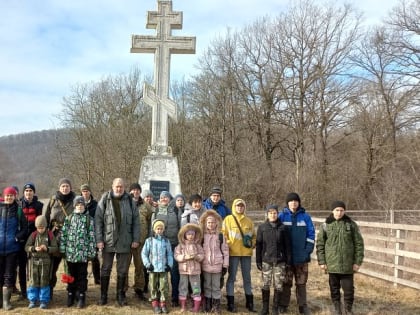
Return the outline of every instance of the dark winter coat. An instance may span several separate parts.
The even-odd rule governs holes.
[[[15,201],[11,204],[7,204],[3,202],[0,203],[0,256],[5,256],[11,253],[18,252],[24,245],[26,241],[27,235],[27,222],[23,214],[22,209],[17,205],[19,204]]]
[[[30,202],[24,198],[21,199],[22,209],[24,215],[27,221],[27,228],[28,226],[27,236],[29,236],[32,232],[36,230],[35,224],[35,220],[37,216],[42,215],[43,205],[43,203],[39,201],[37,196],[33,196],[33,198],[31,202]]]

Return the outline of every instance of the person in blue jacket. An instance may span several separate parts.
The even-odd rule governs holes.
[[[306,285],[308,278],[308,264],[310,261],[310,256],[314,249],[315,237],[315,229],[312,220],[310,216],[301,205],[301,199],[297,193],[293,192],[286,195],[286,207],[279,214],[279,218],[288,230],[291,242],[292,252],[292,264],[286,268],[286,277],[282,292],[280,296],[279,313],[286,313],[290,302],[291,292],[291,288],[293,284],[293,278],[295,279],[296,293],[296,298],[299,308],[299,313],[306,315],[312,314],[307,304],[307,294]]]
[[[211,191],[209,196],[205,201],[204,199],[203,205],[205,209],[212,209],[216,211],[222,218],[223,219],[228,215],[232,214],[231,209],[230,209],[225,205],[225,201],[222,198],[222,191],[221,187],[217,186],[214,186]]]

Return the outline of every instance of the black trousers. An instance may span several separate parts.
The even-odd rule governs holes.
[[[329,282],[331,298],[333,302],[341,301],[341,294],[340,289],[343,289],[344,304],[347,309],[351,308],[353,304],[354,300],[354,274],[343,274],[329,273]]]
[[[0,287],[4,286],[10,288],[14,287],[16,280],[16,266],[17,262],[18,252],[14,252],[3,256],[0,256]]]
[[[87,277],[88,273],[88,263],[86,262],[76,262],[78,263],[67,262],[69,274],[74,277],[74,281],[73,283],[69,283],[67,287],[67,291],[75,293],[77,290],[78,292],[79,293],[84,293],[87,291],[88,281]]]

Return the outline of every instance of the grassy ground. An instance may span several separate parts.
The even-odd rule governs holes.
[[[418,290],[402,287],[395,287],[387,282],[357,274],[355,278],[356,293],[354,311],[358,315],[420,315],[420,294]],[[42,310],[42,313],[51,314],[74,314],[85,315],[112,314],[125,315],[152,314],[150,302],[140,302],[135,296],[131,287],[127,294],[128,306],[122,308],[118,306],[115,300],[115,277],[110,285],[108,306],[97,306],[96,303],[99,297],[100,287],[93,284],[93,277],[89,277],[89,290],[87,296],[87,308],[80,310],[74,307],[70,308],[65,307],[66,301],[66,293],[64,284],[59,283],[56,288],[53,301],[47,310]],[[308,301],[313,315],[329,315],[331,304],[329,299],[328,276],[321,272],[315,263],[311,263],[308,285]],[[41,312],[38,308],[31,310],[27,309],[28,301],[17,301],[17,296],[12,296],[13,310],[0,312],[6,314],[37,314]],[[249,314],[244,307],[245,303],[241,281],[236,282],[235,301],[238,307],[238,314]],[[257,269],[253,269],[254,291],[256,309],[259,310],[261,306],[260,281]],[[288,314],[298,314],[294,296],[292,293],[292,299]],[[226,311],[226,300],[222,299],[223,314],[231,314]],[[171,314],[181,314],[179,308],[169,309]],[[130,280],[132,281],[132,272]]]

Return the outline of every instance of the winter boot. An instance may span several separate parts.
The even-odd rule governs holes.
[[[159,301],[157,300],[153,300],[152,303],[152,307],[155,314],[160,314],[161,312],[161,310],[159,306]]]
[[[110,280],[110,276],[102,276],[100,280],[101,291],[100,300],[98,303],[100,305],[106,305],[108,301],[107,300],[109,284]]]
[[[162,301],[164,302],[160,302],[160,305],[161,313],[167,314],[169,312],[166,305],[166,302]]]
[[[10,302],[12,291],[13,288],[5,287],[2,288],[3,298],[3,308],[4,310],[8,310],[12,309],[12,304],[11,306]]]
[[[222,314],[221,309],[220,299],[213,299],[212,302],[212,312],[218,315],[221,315]]]
[[[72,291],[68,291],[67,298],[67,307],[70,307],[74,305],[75,299],[75,293]]]
[[[341,302],[339,301],[333,301],[334,310],[333,314],[336,315],[342,315],[342,311]]]
[[[311,315],[311,312],[309,308],[307,307],[309,306],[299,306],[299,314],[307,315]]]
[[[256,312],[255,307],[254,309],[253,296],[251,293],[251,295],[247,295],[245,296],[246,298],[246,308],[251,312]]]
[[[78,301],[77,308],[84,308],[86,304],[86,297],[85,293],[79,293],[78,297]]]
[[[203,301],[205,305],[204,311],[208,313],[209,312],[212,310],[212,299],[209,297],[205,297],[205,300]]]
[[[269,306],[270,290],[263,289],[261,290],[262,294],[262,304],[263,302],[262,308],[260,312],[260,315],[268,315],[269,313]],[[273,304],[273,308],[274,310],[274,306]],[[275,314],[274,311],[273,314]]]
[[[127,305],[125,291],[125,285],[127,277],[126,275],[119,275],[121,276],[117,276],[117,300],[119,305],[121,306],[125,306]]]
[[[198,313],[200,310],[201,301],[201,297],[194,297],[193,300],[193,307],[192,312],[194,313]]]
[[[181,308],[181,312],[186,312],[186,297],[179,297],[179,300]]]
[[[279,305],[280,301],[280,297],[282,292],[279,290],[275,290],[274,293],[273,298],[272,315],[277,315],[281,313],[286,313],[287,311],[288,310],[283,310],[283,308]]]
[[[229,296],[228,294],[227,299],[227,308],[228,312],[235,313],[237,312],[237,310],[235,306],[234,300],[234,296]]]

